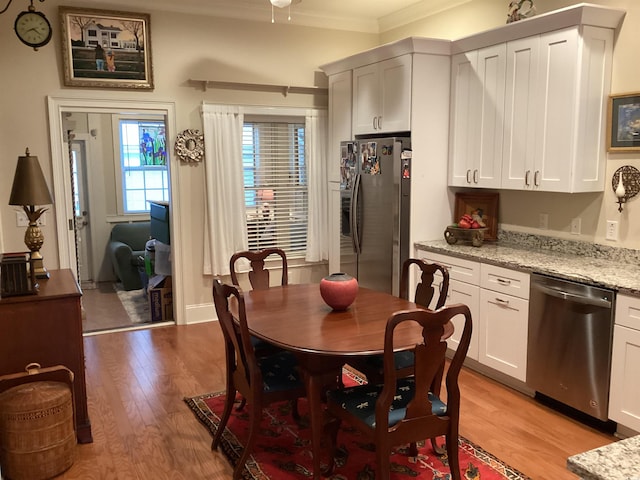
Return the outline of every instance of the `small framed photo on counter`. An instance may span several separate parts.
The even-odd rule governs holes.
[[[487,229],[484,234],[484,240],[491,241],[497,241],[498,219],[498,211],[499,193],[463,193],[459,192],[455,194],[455,213],[454,217],[455,221],[461,218],[464,214],[468,214],[479,219],[479,223],[484,224]]]
[[[615,95],[609,95],[609,101],[607,121],[608,124],[607,131],[608,136],[607,147],[608,152],[636,152],[640,151],[640,92]]]

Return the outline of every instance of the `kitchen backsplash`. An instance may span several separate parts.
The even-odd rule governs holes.
[[[622,268],[626,262],[640,264],[640,250],[613,247],[589,242],[567,240],[559,238],[498,229],[498,242],[506,244],[512,244],[521,247],[554,251],[603,259],[620,262]]]

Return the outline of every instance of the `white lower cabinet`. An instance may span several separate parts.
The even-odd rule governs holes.
[[[528,318],[529,274],[504,268],[431,252],[419,251],[418,256],[430,262],[440,263],[449,269],[450,281],[447,304],[463,303],[467,305],[471,312],[473,324],[473,334],[467,357],[502,373],[524,382],[526,377]],[[455,349],[459,343],[462,327],[462,319],[453,318],[453,322],[456,330],[449,341],[450,348]]]
[[[478,323],[479,333],[479,362],[501,372],[524,382],[526,378],[527,345],[528,325],[528,300],[482,288],[480,288],[480,318]]]
[[[640,432],[640,377],[638,373],[638,365],[640,365],[640,298],[618,295],[617,299],[613,340],[610,390],[609,405],[609,418],[633,430]]]
[[[480,263],[430,252],[418,251],[418,256],[431,263],[438,263],[448,268],[450,279],[446,305],[461,303],[468,306],[472,317],[472,336],[467,355],[470,359],[478,360],[478,329],[480,297],[479,281],[480,277]],[[454,325],[454,333],[448,341],[449,348],[456,350],[459,344],[463,328],[464,318],[456,317],[451,320]]]

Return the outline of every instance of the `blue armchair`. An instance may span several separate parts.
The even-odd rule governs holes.
[[[145,244],[150,238],[150,222],[141,222],[116,224],[112,230],[108,250],[115,274],[123,286],[124,290],[134,290],[143,288],[142,280],[140,274],[140,269],[144,267]]]

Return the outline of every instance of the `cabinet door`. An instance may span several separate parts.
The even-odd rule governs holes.
[[[449,186],[472,186],[473,179],[474,159],[478,142],[479,107],[478,100],[480,83],[476,73],[478,58],[478,51],[472,51],[452,56],[451,85],[450,126],[449,151]]]
[[[494,369],[524,382],[526,378],[527,344],[528,328],[528,301],[520,298],[480,288],[480,319],[478,323],[479,335],[479,362]]]
[[[540,37],[536,36],[507,43],[505,113],[503,155],[502,180],[501,184],[502,188],[515,189],[531,189],[533,185],[536,124],[536,103],[539,43]]]
[[[376,133],[377,129],[378,116],[380,116],[380,77],[378,71],[378,64],[371,64],[353,70],[353,107],[352,111],[353,119],[353,135],[359,134]]]
[[[640,385],[640,377],[637,372],[640,364],[640,330],[635,330],[619,325],[614,325],[610,395],[609,410],[609,418],[633,430],[640,431]]]
[[[578,120],[577,98],[579,87],[577,75],[578,55],[578,32],[577,27],[545,34],[540,36],[540,57],[539,62],[536,133],[537,137],[536,146],[533,185],[534,190],[565,192],[571,191],[571,164],[575,155],[576,139],[575,125]]]
[[[412,55],[404,55],[384,61],[379,63],[380,87],[380,109],[377,123],[378,131],[386,133],[407,131],[411,129],[410,119],[411,115],[412,64]]]
[[[475,157],[472,176],[473,186],[487,188],[499,188],[501,184],[501,178],[504,118],[505,78],[505,70],[506,44],[501,44],[478,50],[477,73],[481,86],[479,93],[479,145],[474,150]]]
[[[350,70],[329,76],[329,93],[328,144],[327,178],[331,182],[340,182],[340,161],[341,157],[340,142],[351,140],[352,136],[351,130],[352,126],[351,119],[352,89],[352,73]]]
[[[473,328],[471,342],[468,350],[467,357],[478,361],[478,331],[480,292],[479,287],[474,285],[450,279],[449,288],[446,305],[461,303],[467,305],[471,313]],[[464,325],[464,318],[457,316],[451,320],[454,325],[455,331],[448,341],[449,347],[455,350],[458,347]]]

